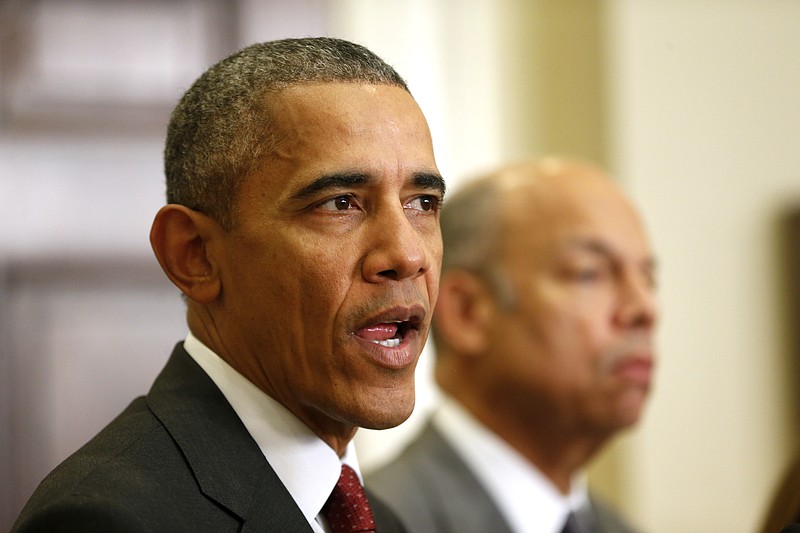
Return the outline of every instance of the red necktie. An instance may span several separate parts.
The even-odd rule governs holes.
[[[326,517],[333,533],[374,532],[376,527],[370,507],[365,493],[357,475],[353,469],[347,465],[342,465],[341,475],[329,498],[323,507],[322,512]]]

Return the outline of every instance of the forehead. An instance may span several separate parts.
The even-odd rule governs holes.
[[[293,86],[276,95],[269,106],[276,137],[276,146],[268,161],[268,166],[277,166],[300,179],[312,179],[315,175],[343,171],[356,171],[379,175],[436,170],[431,139],[425,118],[411,95],[402,88],[394,86],[351,83],[325,83]]]
[[[241,212],[252,200],[262,209],[281,209],[298,192],[323,176],[338,174],[362,175],[372,178],[369,183],[378,185],[407,183],[414,174],[438,174],[435,162],[430,134],[424,116],[410,94],[402,88],[394,86],[351,83],[316,83],[292,86],[270,96],[267,104],[270,121],[269,128],[273,137],[272,151],[264,156],[262,166],[244,180],[239,192],[237,210]]]
[[[291,86],[274,96],[269,107],[279,138],[278,148],[291,149],[295,143],[309,137],[329,137],[333,135],[343,135],[349,139],[368,139],[372,136],[395,136],[404,140],[417,139],[421,142],[431,142],[427,124],[417,104],[408,92],[397,86],[353,83],[317,83]]]
[[[525,255],[525,249],[539,260],[557,259],[559,253],[573,250],[596,251],[601,249],[613,254],[638,260],[649,258],[651,253],[644,226],[634,207],[612,183],[594,180],[578,181],[545,185],[538,183],[521,186],[515,191],[506,192],[509,204],[506,220],[509,238],[507,242],[509,254]],[[519,242],[526,242],[527,246],[520,246]]]

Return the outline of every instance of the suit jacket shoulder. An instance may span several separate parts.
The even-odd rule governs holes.
[[[366,486],[382,498],[399,516],[401,520],[409,531],[418,532],[462,533],[475,532],[511,533],[509,526],[478,480],[436,429],[428,422],[417,438],[393,461],[376,471],[366,475]]]
[[[222,393],[179,344],[147,396],[139,398],[86,445],[58,466],[38,487],[12,529],[12,533],[56,532],[152,532],[186,533],[238,531],[247,532],[311,532],[312,528]],[[370,499],[381,532],[391,533],[404,531],[396,517],[376,497]]]
[[[396,459],[366,476],[366,485],[386,501],[399,516],[409,531],[448,533],[483,533],[489,531],[496,533],[511,533],[511,529],[492,498],[468,467],[433,425],[429,422],[420,433]],[[591,495],[591,516],[587,517],[594,533],[634,533],[633,529],[610,507]]]
[[[591,503],[599,533],[635,533],[636,531],[616,510],[593,495],[590,497]]]
[[[16,522],[12,532],[104,531],[194,532],[211,531],[312,531],[307,522],[220,391],[179,344],[146,398],[137,398],[127,409],[86,445],[61,464],[41,483]]]

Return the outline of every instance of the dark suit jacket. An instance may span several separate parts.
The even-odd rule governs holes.
[[[12,529],[13,533],[46,532],[234,532],[312,532],[311,527],[228,402],[212,381],[179,344],[147,396],[137,399],[99,434],[59,466],[43,481],[29,501]],[[404,531],[395,518],[375,497],[369,497],[380,532]]]
[[[482,533],[490,531],[494,533],[512,533],[511,529],[491,497],[478,479],[432,424],[428,423],[421,432],[398,457],[382,468],[366,475],[366,485],[389,505],[399,515],[408,531],[431,533]],[[592,533],[632,533],[631,529],[607,506],[592,498],[592,516],[580,516],[584,520],[588,519],[595,524]],[[536,513],[536,508],[532,507],[529,512]]]

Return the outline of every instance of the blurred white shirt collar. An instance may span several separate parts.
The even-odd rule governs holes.
[[[569,512],[588,504],[588,492],[585,474],[581,474],[573,480],[570,495],[562,495],[552,482],[533,465],[514,449],[483,425],[452,399],[444,398],[441,406],[433,415],[433,423],[481,482],[513,530],[519,533],[560,533]]]

